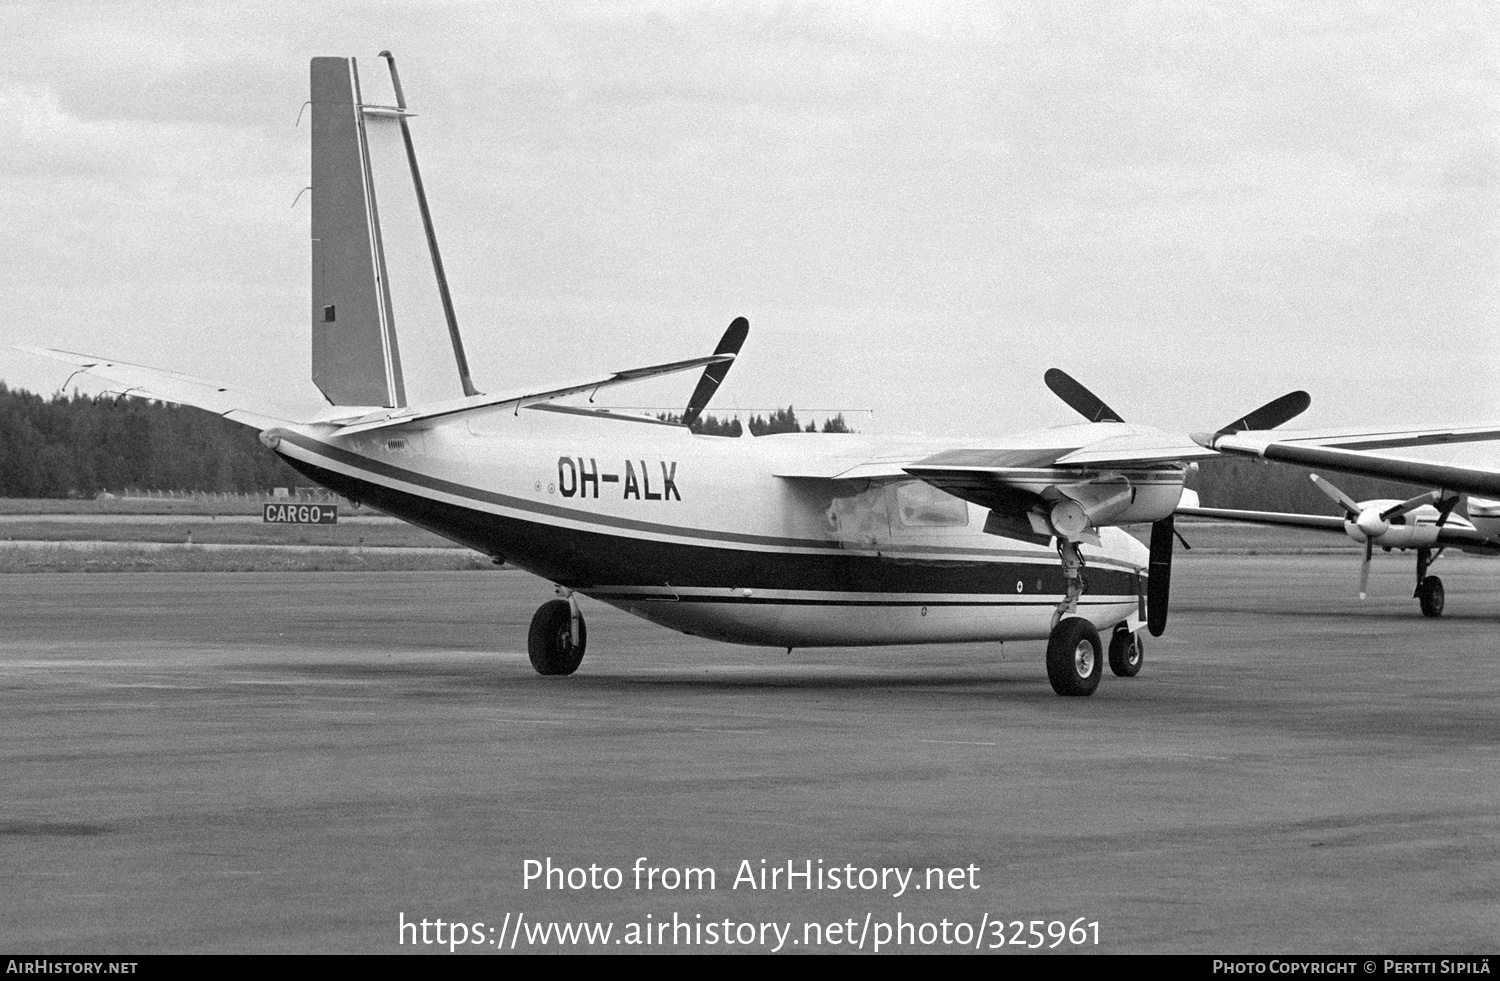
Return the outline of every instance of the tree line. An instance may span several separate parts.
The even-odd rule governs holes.
[[[128,490],[222,492],[252,494],[307,482],[304,478],[261,444],[253,430],[201,410],[137,398],[54,394],[50,399],[0,383],[0,497],[92,497],[101,492]],[[1312,485],[1305,470],[1240,458],[1218,458],[1202,462],[1188,484],[1198,490],[1204,506],[1324,514],[1338,513],[1335,505]],[[754,436],[794,432],[851,432],[841,414],[826,420],[821,428],[799,420],[792,405],[764,415],[751,415],[744,424]],[[1427,490],[1385,481],[1333,474],[1328,478],[1355,500],[1382,498],[1405,499]],[[691,428],[704,435],[739,436],[743,431],[740,419],[704,415]]]
[[[721,418],[706,414],[699,417],[689,428],[695,434],[715,436],[740,437],[747,426],[752,436],[802,432],[853,433],[841,412],[827,419],[820,429],[814,420],[809,420],[804,426],[797,418],[794,407],[789,406],[764,416],[751,414],[743,427],[738,417]],[[670,422],[681,422],[683,415],[676,413],[658,413],[657,418]]]
[[[101,492],[130,489],[254,493],[303,483],[307,480],[260,444],[255,431],[209,412],[137,398],[56,394],[49,399],[23,390],[12,390],[0,381],[0,497],[54,498],[95,496]]]

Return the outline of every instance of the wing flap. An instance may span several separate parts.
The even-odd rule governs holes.
[[[909,476],[901,462],[890,462],[878,461],[852,464],[847,460],[830,460],[825,463],[818,461],[807,461],[794,465],[786,465],[776,468],[774,476],[785,479],[864,480],[904,479]]]
[[[1208,457],[1215,455],[1188,436],[1164,432],[1134,434],[1104,439],[1058,457],[1051,465],[1062,467],[1094,467],[1133,466],[1183,461]]]

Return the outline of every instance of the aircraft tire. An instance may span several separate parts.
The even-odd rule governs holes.
[[[542,604],[533,617],[528,636],[528,652],[532,666],[541,675],[569,675],[575,672],[584,656],[586,645],[586,624],[580,614],[579,621],[579,638],[576,647],[571,643],[570,628],[571,611],[569,602],[558,599]]]
[[[1417,591],[1421,609],[1424,616],[1434,618],[1439,617],[1443,614],[1445,603],[1445,593],[1441,578],[1434,576],[1429,576],[1423,579]]]
[[[1091,696],[1099,684],[1102,672],[1102,647],[1097,630],[1088,620],[1077,617],[1066,617],[1053,628],[1049,637],[1047,652],[1047,668],[1049,680],[1055,692],[1062,696]]]
[[[1132,633],[1126,630],[1117,630],[1113,635],[1109,646],[1108,657],[1110,669],[1118,677],[1135,677],[1143,667],[1144,653],[1144,643],[1139,633]]]

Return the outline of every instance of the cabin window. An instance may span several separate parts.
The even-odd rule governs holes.
[[[877,484],[856,495],[833,498],[826,515],[835,537],[847,548],[875,548],[891,540],[890,524],[887,508],[886,491],[883,485]]]
[[[897,518],[901,526],[907,528],[940,528],[965,527],[968,523],[968,508],[966,502],[922,481],[911,481],[898,484],[895,489]]]

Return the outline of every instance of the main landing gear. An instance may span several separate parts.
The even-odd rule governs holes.
[[[1067,617],[1060,620],[1050,633],[1047,650],[1047,672],[1054,691],[1061,696],[1087,696],[1092,694],[1098,686],[1102,671],[1101,643],[1097,630],[1088,620],[1078,617]]]
[[[1102,647],[1098,632],[1091,622],[1076,615],[1078,602],[1086,586],[1082,573],[1084,562],[1078,543],[1058,535],[1057,546],[1063,569],[1065,593],[1054,614],[1054,624],[1049,636],[1046,659],[1049,680],[1055,692],[1063,696],[1089,696],[1097,689],[1102,669]]]
[[[1049,680],[1057,694],[1065,696],[1089,696],[1097,689],[1102,673],[1101,640],[1095,627],[1087,620],[1080,617],[1068,617],[1059,621],[1050,634],[1047,651],[1047,667]],[[1132,678],[1139,673],[1144,661],[1144,643],[1138,632],[1133,633],[1122,624],[1113,633],[1108,650],[1108,662],[1113,675]]]
[[[1144,659],[1144,641],[1138,632],[1132,632],[1122,625],[1115,629],[1109,647],[1109,663],[1112,673],[1120,677],[1133,677],[1140,672]]]
[[[560,598],[542,604],[533,617],[528,636],[528,653],[534,669],[541,675],[569,675],[576,671],[585,653],[586,641],[586,625],[571,590],[558,588]]]
[[[1429,548],[1418,548],[1417,553],[1417,586],[1413,595],[1418,599],[1422,613],[1427,617],[1439,617],[1443,614],[1445,603],[1445,595],[1442,581],[1439,577],[1426,575],[1428,568],[1434,559]]]
[[[1047,648],[1047,672],[1054,691],[1061,696],[1089,696],[1097,689],[1102,673],[1103,649],[1099,633],[1090,621],[1076,615],[1079,600],[1087,587],[1083,575],[1084,561],[1078,543],[1059,537],[1057,545],[1064,573],[1065,597],[1057,606]],[[1114,630],[1108,648],[1108,660],[1111,671],[1119,677],[1133,677],[1139,673],[1144,661],[1144,642],[1139,632],[1120,624]],[[1168,526],[1167,548],[1170,548],[1170,526]]]

